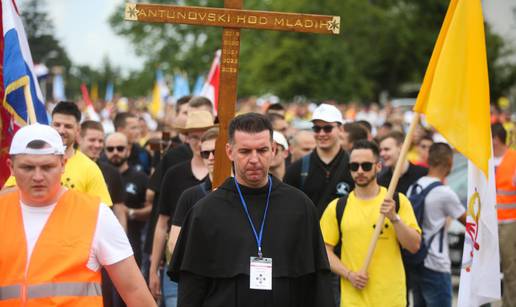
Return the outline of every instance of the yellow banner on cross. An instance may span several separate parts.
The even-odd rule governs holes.
[[[488,177],[488,162],[491,156],[490,114],[488,74],[482,9],[480,0],[452,0],[439,35],[415,106],[414,111],[425,114],[427,122],[443,135],[448,141],[453,146],[471,161]]]

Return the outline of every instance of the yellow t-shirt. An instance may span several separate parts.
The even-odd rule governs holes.
[[[369,281],[364,290],[356,290],[348,280],[341,278],[341,307],[346,306],[406,306],[406,298],[405,274],[399,245],[394,228],[389,220],[385,218],[384,227],[381,233],[368,271]],[[340,227],[342,235],[342,246],[340,258],[346,268],[356,272],[361,268],[366,257],[369,244],[374,231],[374,227],[378,218],[381,204],[387,192],[382,186],[380,192],[375,198],[368,200],[356,199],[354,191],[349,196]],[[325,243],[334,246],[338,244],[339,234],[337,223],[336,210],[337,199],[334,199],[327,207],[320,221],[323,238]],[[409,201],[404,195],[400,194],[400,208],[398,213],[403,223],[420,232],[412,207]]]
[[[91,195],[100,197],[101,201],[111,207],[112,203],[107,186],[101,171],[95,162],[81,152],[76,150],[74,155],[66,162],[64,172],[61,178],[61,185],[69,189],[83,192]],[[10,176],[4,185],[4,187],[16,186],[16,182],[14,177]]]

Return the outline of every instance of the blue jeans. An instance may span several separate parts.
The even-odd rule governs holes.
[[[440,272],[429,269],[422,265],[411,272],[411,278],[414,302],[414,307],[451,307],[452,303],[452,295],[451,274],[449,273]]]
[[[167,267],[165,266],[160,273],[161,275],[162,297],[162,307],[177,307],[178,286],[176,282],[171,281],[170,277],[166,274],[167,270]]]

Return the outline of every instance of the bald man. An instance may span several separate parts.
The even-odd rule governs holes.
[[[148,178],[144,173],[129,166],[128,160],[130,152],[128,139],[125,134],[117,132],[106,137],[105,144],[105,154],[110,164],[118,170],[122,177],[123,184],[126,194],[126,199],[124,208],[127,216],[127,233],[136,258],[137,263],[141,266],[142,250],[141,235],[146,222],[149,217],[151,209],[151,203],[145,202],[145,193],[148,186]]]
[[[313,131],[301,130],[296,133],[290,143],[291,149],[291,163],[299,159],[308,154],[315,148],[316,144]]]

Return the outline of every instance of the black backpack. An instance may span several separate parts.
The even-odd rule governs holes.
[[[339,233],[339,239],[338,243],[335,247],[334,250],[336,255],[340,257],[342,237],[341,228],[341,224],[345,208],[346,207],[349,194],[346,194],[338,199],[336,206],[336,212],[337,222]],[[395,193],[393,198],[396,204],[396,205],[395,209],[398,213],[400,208],[399,201],[399,193]]]
[[[412,205],[417,222],[422,231],[423,228],[424,215],[425,207],[425,201],[426,197],[431,190],[443,184],[438,181],[432,183],[423,189],[422,186],[416,183],[412,185],[412,190],[409,199]],[[419,250],[413,254],[406,250],[402,249],[403,260],[406,265],[415,266],[423,264],[424,261],[428,253],[428,248],[437,234],[440,234],[440,250],[442,252],[444,235],[444,225],[440,230],[428,238],[428,242],[426,244],[423,232]]]

